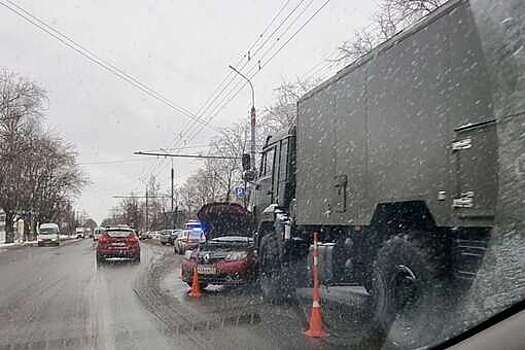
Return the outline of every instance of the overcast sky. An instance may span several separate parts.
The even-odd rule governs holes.
[[[136,77],[177,104],[196,113],[228,72],[227,66],[238,61],[283,5],[288,4],[260,44],[296,5],[301,4],[288,23],[307,6],[311,4],[288,33],[293,33],[325,0],[268,0],[197,0],[189,1],[155,0],[11,0],[95,53]],[[77,53],[25,21],[0,5],[0,65],[36,81],[47,91],[49,102],[45,124],[75,145],[81,163],[92,182],[84,191],[77,203],[77,208],[85,210],[99,222],[116,202],[112,195],[143,191],[142,181],[152,173],[158,175],[164,187],[169,188],[169,161],[133,156],[133,151],[172,146],[177,135],[189,121],[185,117],[93,64]],[[374,2],[359,0],[332,0],[254,79],[257,107],[271,104],[275,88],[283,81],[306,76],[311,69],[331,55],[339,44],[352,37],[355,30],[368,24],[374,10]],[[247,87],[212,120],[211,126],[227,126],[246,117],[251,103]],[[177,183],[181,183],[200,163],[196,160],[175,160]],[[206,127],[196,138],[186,140],[187,146],[206,145],[214,132]],[[183,150],[189,153],[204,151],[198,147]],[[268,47],[276,40],[275,35],[264,47]],[[119,163],[101,163],[115,160],[127,160]]]

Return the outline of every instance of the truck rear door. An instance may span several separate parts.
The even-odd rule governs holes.
[[[455,129],[456,137],[451,146],[452,152],[453,169],[455,180],[455,195],[452,201],[453,214],[457,225],[466,226],[482,226],[491,225],[495,215],[497,192],[497,161],[498,153],[496,127],[495,120],[466,126]]]

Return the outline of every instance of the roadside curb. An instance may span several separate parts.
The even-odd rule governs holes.
[[[37,247],[38,245],[37,241],[31,241],[29,242],[18,242],[7,245],[0,245],[0,252],[4,251],[20,249],[28,247]],[[69,239],[65,239],[59,242],[63,245],[68,245],[82,240],[83,239],[76,238],[73,238]]]

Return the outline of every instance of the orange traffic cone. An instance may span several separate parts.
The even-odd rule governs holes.
[[[325,337],[329,334],[325,331],[323,323],[323,318],[320,303],[314,299],[313,303],[312,308],[309,325],[309,329],[303,333],[310,337],[316,338]]]
[[[201,290],[200,285],[197,268],[195,267],[194,266],[193,273],[191,290],[189,294],[192,297],[199,298],[202,294]]]
[[[313,293],[313,301],[311,314],[309,324],[309,329],[303,333],[310,337],[319,338],[328,336],[328,334],[325,330],[323,323],[323,319],[320,301],[320,288],[318,270],[318,255],[319,257],[317,246],[317,233],[314,233],[313,265],[313,270],[312,268],[314,284]]]

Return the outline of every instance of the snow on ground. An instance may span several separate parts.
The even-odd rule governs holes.
[[[16,247],[37,245],[38,241],[37,240],[29,241],[23,241],[19,240],[13,243],[0,243],[0,252],[9,248]],[[77,236],[60,235],[60,240],[63,241],[78,239],[75,237]]]

